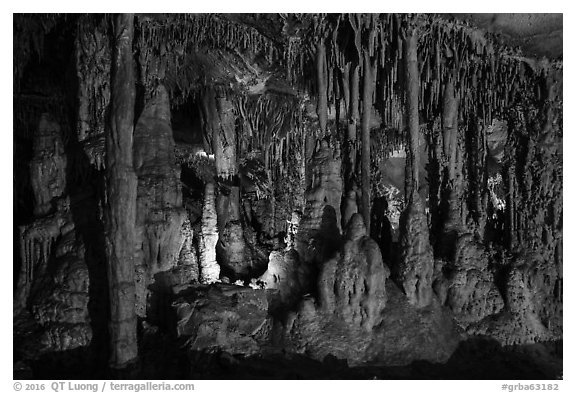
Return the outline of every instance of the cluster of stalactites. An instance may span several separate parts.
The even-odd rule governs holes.
[[[303,117],[301,102],[298,97],[288,97],[270,94],[256,96],[240,96],[236,101],[236,112],[240,115],[242,127],[239,143],[241,151],[248,152],[260,150],[267,171],[270,171],[273,178],[279,178],[286,175],[291,157],[304,150]]]
[[[108,36],[111,32],[108,27],[107,19],[103,18],[97,19],[93,17],[86,16],[78,20],[75,42],[75,50],[76,70],[78,77],[78,122],[77,126],[78,140],[82,142],[88,139],[95,138],[104,134],[106,110],[110,100],[110,75],[111,53]]]
[[[153,17],[140,16],[137,20],[137,32],[136,43],[139,54],[139,61],[144,85],[149,89],[168,76],[180,75],[173,82],[181,97],[187,97],[196,92],[198,83],[190,83],[192,78],[197,78],[199,75],[188,75],[188,70],[195,53],[202,49],[220,49],[234,52],[251,53],[255,55],[262,55],[269,64],[283,61],[284,55],[271,40],[262,35],[255,29],[230,20],[217,14],[175,14]],[[209,81],[205,80],[203,84],[207,85]]]
[[[452,21],[433,15],[386,14],[342,14],[319,17],[315,19],[314,33],[308,42],[291,43],[289,49],[311,54],[305,61],[309,63],[318,62],[313,56],[322,45],[326,48],[326,80],[309,86],[310,90],[319,87],[325,90],[329,106],[339,107],[338,102],[347,98],[342,77],[357,66],[361,76],[367,71],[363,60],[366,55],[371,60],[368,64],[376,69],[376,87],[369,98],[380,112],[385,128],[403,128],[403,106],[404,98],[402,61],[403,51],[403,37],[408,27],[417,29],[418,39],[418,57],[420,81],[419,111],[429,121],[441,115],[443,91],[446,84],[452,82],[461,101],[459,118],[477,117],[488,124],[511,104],[518,93],[530,85],[526,77],[526,64],[519,60],[519,55],[510,49],[496,45],[491,37],[470,27],[464,22]],[[313,67],[299,66],[299,70],[307,70]],[[294,59],[296,54],[288,54],[287,58]],[[299,78],[307,78],[302,73]]]

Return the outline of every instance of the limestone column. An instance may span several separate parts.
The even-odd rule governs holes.
[[[399,268],[399,278],[410,303],[417,307],[423,307],[428,305],[432,298],[432,283],[434,264],[432,248],[429,241],[429,232],[423,204],[418,191],[419,187],[419,119],[418,106],[419,78],[417,52],[418,38],[416,29],[412,27],[407,32],[403,45],[405,51],[404,56],[404,62],[406,77],[406,106],[408,122],[408,154],[411,158],[409,170],[407,165],[406,176],[409,177],[410,195],[406,195],[408,205],[402,216],[400,241],[401,245],[401,260]]]
[[[134,30],[134,14],[121,14],[114,17],[114,33],[111,79],[110,123],[106,137],[106,186],[105,227],[107,266],[110,297],[110,322],[111,350],[110,365],[114,368],[124,368],[138,357],[137,339],[137,321],[135,313],[135,297],[134,264],[137,179],[133,167],[133,141],[135,89],[134,67],[132,53],[132,46]]]

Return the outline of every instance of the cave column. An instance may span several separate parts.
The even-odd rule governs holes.
[[[356,149],[357,125],[359,117],[359,111],[358,107],[359,97],[359,68],[357,64],[351,69],[353,64],[347,63],[342,72],[342,81],[343,91],[347,120],[347,127],[345,132],[344,147],[344,153],[342,162],[344,174],[344,192],[345,200],[349,202],[342,205],[342,227],[344,227],[352,215],[357,212],[357,197],[356,193],[357,189],[356,178]]]
[[[404,63],[406,78],[406,105],[408,124],[408,154],[406,175],[409,180],[410,194],[406,196],[408,202],[401,221],[401,256],[398,268],[398,277],[410,303],[417,307],[424,307],[430,304],[432,297],[432,283],[434,264],[433,252],[429,240],[429,232],[426,214],[418,191],[419,187],[419,114],[418,110],[419,88],[419,79],[417,54],[418,36],[415,27],[410,27],[404,40]]]
[[[250,273],[252,262],[249,253],[245,252],[246,244],[241,220],[240,197],[240,185],[238,172],[237,142],[236,129],[236,116],[233,103],[223,95],[216,94],[213,90],[208,90],[204,96],[203,101],[203,111],[205,132],[211,139],[212,150],[214,151],[217,178],[219,187],[216,199],[217,227],[219,237],[216,246],[216,252],[218,256],[218,261],[221,265],[223,274],[232,279],[244,278]]]
[[[417,49],[417,32],[413,28],[404,41],[404,47],[405,51],[404,56],[405,60],[406,82],[406,102],[408,133],[408,146],[410,158],[410,169],[406,174],[410,179],[410,195],[406,195],[406,199],[413,199],[414,195],[418,193],[419,185],[419,114],[418,110],[419,92],[419,79]]]
[[[447,221],[445,224],[445,230],[459,230],[462,226],[462,214],[461,210],[462,206],[461,200],[462,194],[462,166],[463,162],[458,140],[458,100],[456,96],[453,81],[449,81],[445,87],[443,101],[443,122],[442,126],[443,138],[443,151],[447,169],[446,171],[447,175],[445,189],[445,194],[448,198],[447,203],[448,208],[447,217]]]
[[[134,264],[137,178],[133,166],[133,141],[135,90],[135,83],[132,47],[134,28],[134,14],[121,14],[114,17],[114,38],[111,77],[110,123],[106,137],[106,188],[105,225],[108,278],[110,297],[110,324],[111,350],[110,365],[114,368],[124,368],[138,357],[137,338],[137,321],[135,311],[135,297]]]
[[[371,142],[370,133],[370,128],[372,105],[372,98],[375,81],[375,66],[372,65],[368,51],[364,51],[364,68],[362,105],[363,103],[362,122],[362,131],[361,135],[362,141],[362,159],[361,163],[362,185],[362,211],[365,225],[368,235],[370,232],[371,198],[370,163],[370,146]]]
[[[239,204],[240,204],[239,191],[237,149],[237,142],[235,126],[235,116],[232,103],[224,97],[216,97],[215,99],[217,121],[213,128],[213,149],[215,156],[215,162],[217,174],[220,183],[225,184],[230,193],[226,195],[222,192],[218,193],[217,202],[218,224],[220,232],[229,220],[239,220]]]

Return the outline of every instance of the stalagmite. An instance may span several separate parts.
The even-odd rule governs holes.
[[[200,239],[200,282],[204,284],[210,284],[218,281],[220,274],[220,267],[216,260],[216,245],[218,241],[217,216],[215,205],[215,188],[213,183],[208,183],[205,188],[204,197],[204,203],[202,215],[202,223]]]
[[[114,33],[115,37],[113,52],[110,115],[110,126],[108,130],[106,149],[107,153],[106,177],[107,189],[107,202],[105,210],[106,248],[111,312],[110,317],[111,352],[110,365],[114,368],[125,368],[138,357],[135,305],[134,261],[136,210],[137,180],[133,167],[132,153],[134,121],[135,85],[132,52],[132,45],[134,29],[134,14],[122,14],[114,17]]]
[[[404,42],[404,58],[406,73],[408,132],[408,146],[410,159],[410,173],[407,167],[407,175],[410,179],[411,189],[411,195],[407,195],[408,204],[402,218],[400,241],[402,247],[401,258],[398,275],[410,303],[418,307],[424,307],[430,304],[432,297],[432,283],[434,264],[432,249],[429,240],[429,232],[426,216],[419,192],[419,124],[418,101],[419,80],[417,50],[418,38],[417,31],[413,28],[407,32],[407,36]]]
[[[318,142],[310,165],[312,174],[311,182],[305,196],[306,203],[296,240],[296,249],[304,262],[313,262],[321,263],[324,253],[330,253],[337,244],[340,234],[340,228],[341,216],[340,211],[342,192],[341,162],[339,146],[334,147],[325,139]]]
[[[212,146],[214,151],[217,175],[220,188],[216,201],[216,205],[219,239],[217,246],[217,251],[222,268],[233,278],[249,276],[252,266],[252,260],[246,249],[246,244],[240,214],[240,189],[238,173],[237,140],[235,124],[236,118],[232,102],[222,96],[207,97],[214,100],[211,104],[216,106],[215,117],[212,121],[211,127],[206,130],[212,132]]]
[[[370,332],[381,320],[381,312],[387,301],[385,283],[390,274],[388,267],[383,263],[382,258],[378,245],[368,236],[361,214],[354,214],[346,228],[345,242],[336,257],[327,261],[322,267],[318,283],[319,299],[322,311],[336,316],[343,319],[348,325],[359,326]]]
[[[137,285],[137,314],[143,318],[146,314],[146,301],[156,274],[160,272],[166,272],[176,267],[183,241],[181,228],[188,215],[182,205],[182,192],[180,180],[180,169],[174,153],[175,146],[171,124],[171,114],[168,93],[164,86],[160,85],[155,89],[138,120],[134,133],[134,167],[138,180],[136,226],[136,237],[137,251],[135,261],[138,276]],[[159,282],[155,286],[156,293],[165,290]]]

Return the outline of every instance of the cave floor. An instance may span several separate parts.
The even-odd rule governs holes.
[[[14,349],[14,379],[184,379],[262,380],[281,379],[400,379],[404,380],[433,379],[455,380],[480,379],[504,379],[549,380],[562,378],[563,362],[561,341],[503,348],[493,340],[476,338],[462,341],[447,363],[437,364],[426,361],[418,361],[402,366],[387,366],[379,364],[348,365],[346,361],[328,356],[321,362],[301,354],[288,353],[276,348],[265,349],[262,353],[248,357],[231,355],[221,351],[192,353],[184,350],[184,342],[156,329],[141,334],[141,356],[138,364],[122,372],[112,372],[107,368],[105,356],[97,355],[94,348],[47,354],[35,357],[30,349],[34,341],[26,341],[29,345],[24,345],[23,337],[34,337],[33,323],[23,318],[15,322]]]

